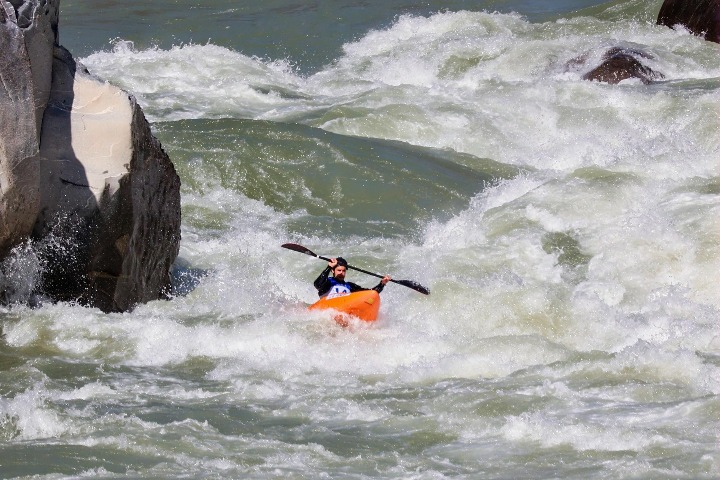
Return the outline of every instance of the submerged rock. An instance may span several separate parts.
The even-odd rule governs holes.
[[[672,28],[677,25],[682,25],[694,34],[702,36],[707,40],[716,43],[720,43],[720,0],[665,0],[659,12],[657,20],[657,25],[664,25]]]
[[[603,57],[603,61],[600,65],[583,75],[583,79],[594,81],[605,82],[611,84],[616,84],[624,80],[633,78],[637,78],[645,84],[649,84],[657,80],[664,78],[664,75],[655,71],[642,63],[641,59],[646,59],[653,58],[649,55],[636,49],[629,49],[620,47],[616,47],[607,51]]]
[[[106,311],[127,311],[138,303],[165,297],[170,288],[170,269],[178,253],[180,236],[180,181],[169,158],[153,135],[141,109],[133,97],[120,89],[94,77],[63,48],[57,44],[57,14],[54,27],[42,31],[55,31],[50,48],[50,67],[41,47],[24,48],[28,43],[22,32],[33,30],[37,15],[30,17],[27,12],[56,11],[59,0],[14,1],[14,10],[1,0],[0,47],[13,46],[15,69],[2,63],[0,71],[5,89],[0,100],[3,123],[0,158],[0,260],[12,246],[32,234],[44,259],[43,290],[54,299],[79,301]]]

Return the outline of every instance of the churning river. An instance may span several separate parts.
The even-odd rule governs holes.
[[[40,274],[32,246],[26,246],[3,266],[5,288],[19,303],[0,308],[0,478],[88,478],[577,479],[717,479],[720,475],[720,48],[687,32],[654,25],[662,1],[405,1],[318,0],[125,2],[62,0],[59,39],[94,74],[135,95],[181,176],[183,220],[174,299],[146,304],[127,314],[109,314],[67,303],[23,306]],[[342,255],[353,265],[430,287],[430,297],[392,283],[384,290],[379,321],[340,328],[329,315],[304,309],[317,296],[311,283],[326,263],[279,247],[284,242],[297,242],[324,256]],[[610,47],[644,51],[644,63],[665,76],[653,85],[630,80],[615,85],[581,80]],[[378,280],[351,270],[349,280],[372,287]]]

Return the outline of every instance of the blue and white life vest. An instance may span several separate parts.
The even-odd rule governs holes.
[[[351,293],[350,287],[347,283],[338,281],[333,277],[329,277],[328,279],[332,285],[326,297],[327,298],[332,298],[347,295]]]

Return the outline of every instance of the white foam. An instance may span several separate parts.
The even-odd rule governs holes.
[[[0,398],[0,435],[10,437],[5,440],[13,439],[28,440],[57,437],[72,431],[72,426],[56,411],[49,404],[51,399],[44,387],[40,384],[33,388],[18,394],[11,398]]]
[[[254,117],[292,102],[282,99],[283,92],[297,92],[299,78],[292,73],[285,62],[264,62],[215,45],[184,45],[167,50],[153,49],[138,51],[122,42],[113,51],[95,53],[81,60],[93,73],[114,82],[135,95],[143,106],[150,120],[232,116]]]
[[[562,419],[540,413],[535,414],[531,413],[510,418],[502,429],[502,434],[507,440],[524,443],[528,442],[540,444],[544,448],[550,448],[567,445],[578,451],[603,451],[608,452],[631,451],[641,451],[651,447],[669,446],[673,440],[656,433],[652,430],[643,431],[636,428],[630,428],[626,425],[603,425],[566,418]]]

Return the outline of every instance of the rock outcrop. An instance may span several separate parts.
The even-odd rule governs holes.
[[[665,0],[658,14],[657,24],[672,27],[680,24],[695,34],[703,36],[707,40],[720,43],[720,0]],[[612,84],[616,84],[624,80],[636,78],[645,84],[649,84],[664,78],[663,74],[654,70],[645,64],[645,60],[653,59],[650,55],[635,48],[615,47],[608,50],[603,56],[602,62],[597,66],[583,75],[583,80],[597,81]],[[567,69],[576,71],[583,67],[587,61],[589,55],[583,55],[568,62]]]
[[[57,44],[57,13],[59,0],[0,1],[5,21],[0,24],[0,48],[5,52],[5,44],[13,46],[20,61],[0,66],[0,73],[6,90],[0,100],[3,134],[0,145],[0,222],[0,260],[9,248],[32,235],[44,260],[43,293],[60,300],[74,300],[109,311],[127,311],[138,303],[164,297],[170,286],[170,268],[178,253],[180,234],[180,182],[171,161],[151,132],[150,127],[135,99],[122,90],[94,77],[65,49]],[[42,41],[46,32],[53,32],[48,63]],[[47,12],[48,26],[37,24],[39,12]]]
[[[657,24],[667,26],[672,28],[677,25],[682,25],[694,34],[702,36],[707,40],[716,43],[720,43],[720,0],[665,0],[659,12],[657,20]]]
[[[0,258],[4,257],[12,247],[28,237],[33,227],[39,204],[39,190],[37,161],[35,157],[39,150],[40,130],[44,109],[50,92],[53,49],[57,41],[58,7],[57,0],[53,2],[42,1],[30,2],[0,0]]]
[[[642,63],[642,59],[651,59],[650,55],[635,49],[629,49],[620,47],[616,47],[608,50],[604,55],[602,63],[583,76],[583,79],[587,80],[603,82],[611,84],[616,84],[627,79],[636,78],[646,85],[665,77],[660,73],[655,71]]]

